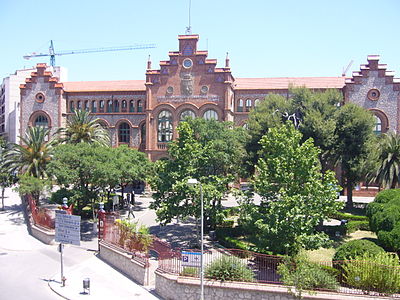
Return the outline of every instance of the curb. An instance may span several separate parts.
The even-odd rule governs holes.
[[[59,282],[53,279],[51,279],[48,281],[48,285],[51,290],[56,294],[64,299],[68,300],[72,300],[69,298],[68,298],[61,294],[52,287],[50,283],[52,282],[56,282],[59,283]]]

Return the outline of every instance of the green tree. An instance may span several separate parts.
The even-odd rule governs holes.
[[[6,151],[8,146],[6,141],[1,137],[0,138],[0,179],[1,193],[2,205],[2,209],[3,211],[5,209],[4,200],[5,189],[13,185],[15,181],[15,176],[11,173],[9,171],[4,165]]]
[[[239,170],[238,165],[243,153],[240,141],[244,136],[242,129],[233,128],[230,123],[219,123],[215,121],[207,121],[200,119],[189,119],[178,126],[179,138],[175,141],[171,142],[168,148],[169,159],[157,161],[155,165],[155,175],[151,181],[151,185],[155,192],[153,196],[156,201],[152,204],[152,208],[157,210],[157,217],[164,224],[169,223],[174,217],[187,217],[192,216],[198,219],[200,215],[199,187],[188,187],[187,182],[188,178],[195,178],[202,183],[204,195],[204,208],[206,221],[214,228],[218,220],[221,209],[221,200],[228,189],[228,183],[232,181]]]
[[[400,136],[395,133],[389,133],[383,135],[379,141],[379,146],[378,165],[377,169],[370,173],[368,177],[369,177],[370,181],[377,182],[381,186],[386,189],[394,189],[396,185],[400,183]]]
[[[260,248],[277,253],[296,253],[300,248],[313,249],[325,244],[328,240],[327,234],[315,232],[316,226],[330,215],[340,209],[342,204],[336,201],[336,194],[338,190],[333,172],[329,171],[322,173],[320,163],[318,158],[320,151],[313,143],[311,138],[302,143],[302,134],[291,125],[287,125],[277,128],[271,128],[267,134],[260,141],[262,148],[254,177],[254,183],[255,191],[263,198],[259,206],[248,202],[243,208],[247,211],[242,216],[241,221],[252,235]]]
[[[93,118],[88,111],[82,110],[75,110],[73,115],[69,116],[67,123],[65,128],[61,128],[57,131],[58,137],[58,142],[63,143],[68,143],[75,144],[83,142],[93,144],[97,144],[105,146],[110,146],[110,138],[107,130],[101,126],[97,118]]]
[[[50,187],[51,182],[49,180],[45,179],[38,178],[27,174],[24,174],[19,176],[18,185],[15,189],[21,195],[25,195],[30,194],[36,202],[38,206],[40,205],[39,201],[41,193],[45,190]]]
[[[361,107],[349,102],[338,110],[335,117],[337,122],[335,132],[337,136],[337,140],[335,150],[343,172],[343,177],[347,191],[347,206],[352,208],[352,192],[356,183],[364,179],[367,173],[366,166],[370,160],[371,155],[375,150],[375,136],[373,133],[374,120],[372,114]]]
[[[20,137],[22,145],[12,144],[10,150],[5,154],[4,161],[4,166],[12,173],[18,172],[22,174],[27,174],[39,178],[46,178],[46,168],[51,159],[53,143],[48,141],[49,134],[50,130],[42,127],[28,127],[25,137]]]

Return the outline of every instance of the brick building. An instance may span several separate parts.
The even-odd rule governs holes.
[[[38,64],[35,70],[20,87],[21,91],[20,116],[20,134],[23,134],[28,126],[48,126],[53,133],[59,127],[64,125],[67,117],[76,109],[85,109],[101,120],[102,124],[110,131],[113,146],[125,144],[146,152],[153,161],[166,155],[166,144],[175,137],[178,123],[186,116],[201,117],[233,122],[238,126],[245,126],[249,111],[269,94],[273,93],[288,96],[289,85],[302,86],[317,90],[336,89],[343,93],[343,102],[354,102],[373,112],[376,117],[376,131],[400,130],[400,80],[394,78],[393,72],[386,71],[386,65],[379,64],[379,56],[369,56],[367,65],[362,65],[359,72],[354,72],[352,77],[264,78],[235,78],[232,74],[227,56],[224,67],[217,67],[217,60],[207,58],[207,51],[197,50],[198,35],[179,35],[179,51],[169,52],[169,60],[159,62],[159,68],[153,69],[148,60],[145,80],[135,80],[92,82],[62,82],[50,72],[45,64]]]

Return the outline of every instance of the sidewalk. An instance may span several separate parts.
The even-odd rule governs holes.
[[[55,274],[48,282],[49,287],[58,295],[66,299],[138,299],[149,300],[162,298],[157,297],[141,286],[135,283],[95,256],[80,264],[73,267],[64,269],[64,276],[67,278],[65,287],[62,286],[60,273]],[[83,294],[83,279],[88,278],[90,279],[90,294]]]

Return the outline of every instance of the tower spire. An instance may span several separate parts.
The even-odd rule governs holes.
[[[151,58],[149,54],[147,64],[147,69],[150,70],[151,70]]]
[[[189,35],[192,34],[191,27],[191,0],[189,0],[189,4],[188,19],[188,26],[186,28],[185,34]]]
[[[226,52],[226,55],[225,68],[230,68],[230,60],[228,54],[228,52]]]

